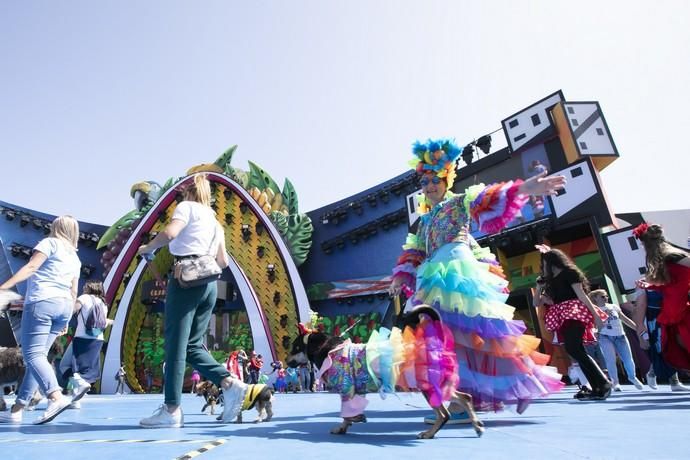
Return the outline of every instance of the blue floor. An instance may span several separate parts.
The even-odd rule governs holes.
[[[138,419],[150,414],[162,400],[161,395],[85,396],[81,410],[68,410],[50,424],[35,427],[29,423],[41,412],[26,412],[22,426],[0,425],[0,460],[79,459],[176,459],[186,455],[203,460],[226,459],[324,459],[328,460],[370,458],[431,460],[440,459],[631,459],[690,459],[688,443],[690,428],[690,393],[671,393],[668,386],[660,386],[658,391],[637,391],[631,386],[624,386],[623,391],[602,402],[584,402],[573,400],[574,386],[548,399],[535,401],[522,416],[511,412],[479,414],[488,428],[481,439],[467,426],[447,426],[433,440],[416,440],[417,433],[425,429],[421,419],[430,412],[420,394],[401,394],[382,400],[376,395],[369,395],[368,423],[353,425],[348,435],[329,435],[329,429],[339,423],[339,396],[324,393],[276,395],[274,404],[275,418],[270,422],[261,424],[221,425],[212,416],[201,414],[202,399],[191,395],[184,395],[185,427],[181,429],[146,430],[138,428]],[[255,411],[245,412],[245,421],[254,419]]]

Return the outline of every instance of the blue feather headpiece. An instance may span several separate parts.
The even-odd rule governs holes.
[[[423,143],[417,140],[413,145],[412,151],[415,156],[410,162],[410,166],[420,175],[427,173],[431,173],[443,178],[447,179],[449,188],[451,187],[455,176],[456,161],[461,154],[461,150],[457,146],[452,140],[444,139],[434,140],[430,139]]]

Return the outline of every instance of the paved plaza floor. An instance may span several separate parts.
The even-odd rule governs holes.
[[[479,439],[467,425],[446,426],[433,440],[417,440],[416,435],[426,427],[422,422],[423,416],[430,414],[420,394],[399,394],[382,400],[376,395],[369,395],[368,423],[354,425],[347,435],[330,435],[329,429],[339,423],[339,396],[325,393],[276,394],[274,405],[275,417],[268,423],[220,424],[211,416],[200,413],[202,399],[191,395],[184,395],[185,427],[180,429],[140,429],[137,420],[151,414],[162,400],[162,395],[85,396],[81,410],[68,410],[51,423],[39,427],[29,424],[40,412],[27,412],[22,426],[0,426],[0,460],[85,459],[155,460],[160,459],[195,458],[200,460],[233,459],[271,460],[308,459],[408,459],[423,460],[446,459],[647,459],[690,459],[689,431],[690,415],[690,393],[672,393],[667,386],[660,386],[658,391],[640,391],[625,385],[623,391],[602,402],[581,402],[573,399],[574,386],[548,398],[535,401],[522,416],[509,411],[479,414],[487,426],[485,434]],[[244,421],[253,420],[255,411],[245,412]]]

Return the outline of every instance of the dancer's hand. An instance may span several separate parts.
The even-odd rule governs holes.
[[[393,297],[400,295],[402,289],[403,281],[401,278],[393,278],[388,291],[389,295]]]
[[[550,195],[556,195],[558,190],[564,189],[566,182],[565,176],[560,175],[546,177],[547,172],[543,172],[528,179],[520,185],[518,192],[525,195],[537,196]]]

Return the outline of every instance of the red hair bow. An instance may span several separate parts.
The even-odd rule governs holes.
[[[639,225],[633,230],[633,234],[636,239],[640,240],[642,235],[648,230],[649,226],[647,223],[643,223]]]

